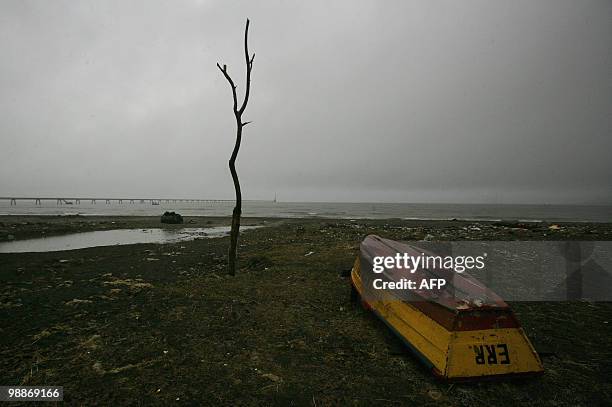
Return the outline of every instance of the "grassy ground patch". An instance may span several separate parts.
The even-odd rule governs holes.
[[[349,301],[349,283],[344,272],[350,269],[362,237],[370,233],[397,239],[422,239],[428,235],[443,239],[487,239],[491,240],[540,239],[611,240],[612,225],[564,225],[558,230],[542,225],[524,227],[480,223],[476,234],[473,223],[455,222],[312,220],[267,221],[268,227],[245,231],[240,242],[240,272],[234,277],[225,276],[227,238],[199,240],[168,245],[131,245],[37,254],[0,254],[0,385],[63,385],[66,402],[83,405],[367,405],[480,406],[530,405],[545,406],[605,405],[611,401],[612,303],[512,303],[531,340],[544,352],[545,375],[536,379],[449,385],[435,380],[379,320]],[[2,227],[19,238],[37,236],[42,229],[60,233],[117,226],[124,227],[159,226],[158,219],[87,219],[63,223],[56,219],[2,218]],[[200,218],[194,226],[222,224],[228,220]]]

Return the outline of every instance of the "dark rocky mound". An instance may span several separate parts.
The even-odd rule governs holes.
[[[161,223],[174,224],[182,224],[183,222],[183,217],[179,214],[174,212],[170,212],[166,211],[161,217]]]

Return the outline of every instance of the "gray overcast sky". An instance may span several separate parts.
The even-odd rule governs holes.
[[[226,63],[242,92],[244,80],[242,38],[246,16],[251,19],[250,49],[256,52],[251,100],[244,118],[254,121],[246,129],[237,165],[246,199],[271,199],[276,191],[280,200],[430,202],[612,203],[612,2],[608,0],[492,1],[243,1],[0,1],[0,195],[107,195],[114,196],[234,198],[227,162],[235,139],[230,90],[214,63]]]

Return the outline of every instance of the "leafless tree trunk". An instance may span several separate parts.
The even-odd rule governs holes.
[[[236,203],[233,210],[232,219],[228,265],[228,274],[235,275],[237,260],[237,249],[239,234],[242,200],[240,185],[235,166],[235,162],[237,157],[241,142],[243,127],[251,122],[242,122],[242,117],[247,105],[250,92],[251,72],[255,54],[249,57],[248,44],[248,37],[249,21],[247,18],[244,39],[244,50],[246,66],[246,88],[242,104],[238,108],[238,101],[236,89],[237,87],[227,71],[227,67],[224,63],[223,67],[217,62],[217,66],[221,71],[229,83],[231,87],[233,99],[233,110],[236,122],[236,139],[234,148],[229,161],[229,166],[234,185],[236,198]]]

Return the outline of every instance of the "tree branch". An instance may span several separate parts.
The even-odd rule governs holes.
[[[235,84],[229,75],[227,71],[227,67],[224,63],[223,67],[218,63],[217,62],[217,66],[221,71],[231,86],[233,99],[233,110],[235,115],[237,115],[238,111],[237,110],[237,99],[236,86]]]
[[[247,18],[246,24],[244,40],[244,47],[246,67],[246,88],[243,102],[238,112],[241,116],[244,111],[245,111],[248,101],[250,93],[251,72],[252,68],[252,63],[254,59],[254,53],[252,58],[249,56],[248,47],[248,35],[249,25],[250,21]]]

